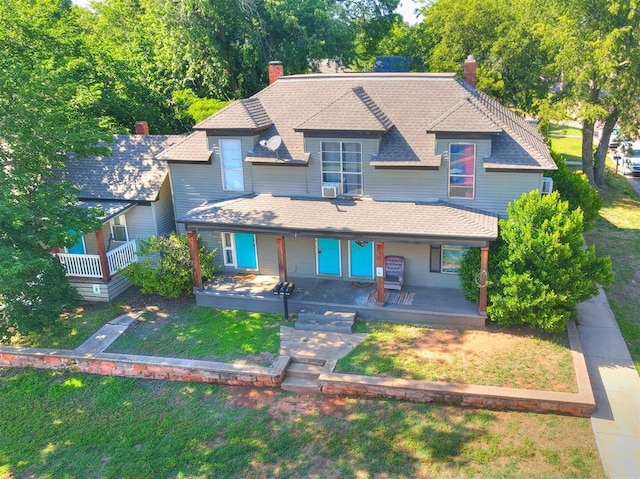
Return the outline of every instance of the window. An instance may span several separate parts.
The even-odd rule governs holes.
[[[322,166],[322,183],[339,183],[342,187],[342,194],[349,196],[357,196],[363,194],[362,180],[362,147],[361,143],[351,142],[322,142],[321,146]]]
[[[219,139],[221,162],[223,189],[230,191],[244,191],[242,156],[241,141],[234,139]]]
[[[442,257],[441,264],[441,273],[449,273],[456,274],[459,272],[462,259],[467,249],[468,248],[457,246],[451,246],[443,245],[441,248]]]
[[[236,267],[235,252],[234,241],[233,234],[229,233],[222,233],[223,250],[224,260],[224,265]]]
[[[432,245],[430,248],[430,272],[454,274],[458,274],[462,259],[468,248],[460,246],[438,245]]]
[[[474,198],[475,172],[475,144],[450,144],[449,161],[450,168],[449,171],[449,197],[464,198]]]
[[[120,242],[128,242],[128,233],[126,224],[125,215],[121,215],[114,218],[110,221],[111,231],[111,236],[113,241]]]

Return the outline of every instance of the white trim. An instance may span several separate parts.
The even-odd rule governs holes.
[[[476,172],[477,150],[477,144],[472,142],[453,142],[448,145],[449,168],[448,166],[447,181],[448,197],[451,198],[466,200],[471,200],[475,199],[475,190],[477,177]],[[469,145],[473,146],[473,172],[472,176],[473,180],[472,191],[472,197],[460,196],[452,196],[451,191],[451,167],[453,162],[452,159],[451,147],[455,145]],[[469,177],[470,175],[458,175],[461,177]]]
[[[127,227],[126,217],[124,213],[109,220],[110,230],[111,235],[112,239],[112,242],[125,243],[129,241],[128,226]],[[114,227],[123,227],[125,234],[125,240],[117,240],[114,231]],[[115,222],[117,219],[120,224],[116,225]]]
[[[320,275],[324,276],[337,277],[342,277],[342,241],[338,239],[332,238],[315,238],[315,249],[316,271],[316,275],[320,276]],[[319,250],[318,241],[319,239],[334,240],[338,242],[338,262],[339,270],[338,274],[320,273],[319,268]]]
[[[242,141],[236,138],[222,138],[218,140],[219,155],[220,159],[221,177],[222,189],[225,191],[245,191],[244,172],[243,164]],[[223,143],[228,143],[232,142],[238,145],[240,150],[240,168],[225,168],[224,164],[223,147]],[[225,171],[233,171],[240,172],[242,177],[242,189],[230,188],[228,187],[225,180]]]
[[[237,260],[235,244],[235,237],[234,233],[226,232],[221,232],[221,239],[223,254],[223,262],[224,266],[229,266],[237,269]],[[231,262],[228,261],[227,256],[227,252],[230,252],[231,256]],[[229,244],[227,244],[226,239],[226,235],[229,235]]]
[[[360,197],[364,195],[364,183],[363,160],[363,143],[356,141],[327,140],[320,140],[320,158],[321,174],[320,178],[321,182],[321,189],[325,183],[339,183],[337,194],[344,195],[345,185],[345,176],[360,174],[361,193],[346,196],[355,197]],[[339,163],[340,167],[340,172],[325,172],[328,174],[340,174],[340,181],[338,182],[325,181],[323,177],[325,173],[324,168],[324,162],[323,153],[325,152],[324,145],[327,143],[339,143],[339,152],[340,159]],[[357,144],[360,148],[359,154],[360,158],[360,173],[344,171],[343,150],[343,144]]]

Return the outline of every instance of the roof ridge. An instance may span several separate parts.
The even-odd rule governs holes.
[[[377,119],[380,122],[381,126],[387,130],[393,125],[391,121],[383,110],[379,107],[362,86],[359,86],[352,89],[354,93]]]
[[[501,130],[503,129],[494,119],[492,114],[488,110],[479,108],[472,100],[471,95],[466,95],[455,104],[448,110],[444,112],[441,116],[437,118],[427,127],[427,131],[433,131],[439,125],[450,117],[464,106],[471,106],[476,110],[492,125]]]
[[[548,150],[545,145],[541,151],[535,143],[540,143],[544,146],[544,141],[537,130],[531,131],[533,127],[523,118],[509,108],[498,102],[485,93],[478,91],[478,96],[469,100],[477,104],[477,107],[487,111],[498,122],[500,127],[507,132],[526,148],[532,155],[534,151],[538,159],[547,160],[552,158],[544,154],[545,150],[548,154]],[[504,121],[500,116],[495,114],[486,106],[481,102],[483,101],[492,106],[495,110],[500,111],[510,120],[522,128],[530,138],[525,137],[518,129],[513,127],[508,121]],[[531,138],[535,140],[533,143]]]

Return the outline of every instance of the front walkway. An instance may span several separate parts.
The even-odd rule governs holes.
[[[485,317],[478,313],[478,305],[467,300],[461,290],[449,288],[403,286],[401,295],[394,291],[388,291],[389,300],[382,306],[372,301],[375,288],[374,283],[356,283],[333,279],[298,278],[292,277],[289,280],[295,283],[295,291],[288,300],[288,309],[290,313],[295,314],[302,310],[319,311],[340,311],[355,312],[360,318],[454,327],[485,328]],[[240,274],[236,275],[220,274],[215,277],[213,281],[206,283],[203,289],[195,292],[197,305],[203,306],[273,313],[283,313],[283,298],[273,295],[272,290],[279,280],[276,276]]]

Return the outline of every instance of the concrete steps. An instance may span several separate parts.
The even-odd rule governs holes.
[[[344,312],[330,311],[318,312],[302,310],[298,313],[298,318],[295,324],[295,329],[300,330],[307,330],[329,332],[347,333],[348,334],[353,332],[356,312]]]
[[[281,385],[281,389],[298,394],[320,394],[320,389],[319,376],[323,369],[324,365],[310,362],[304,362],[294,359],[287,369],[285,378]]]

